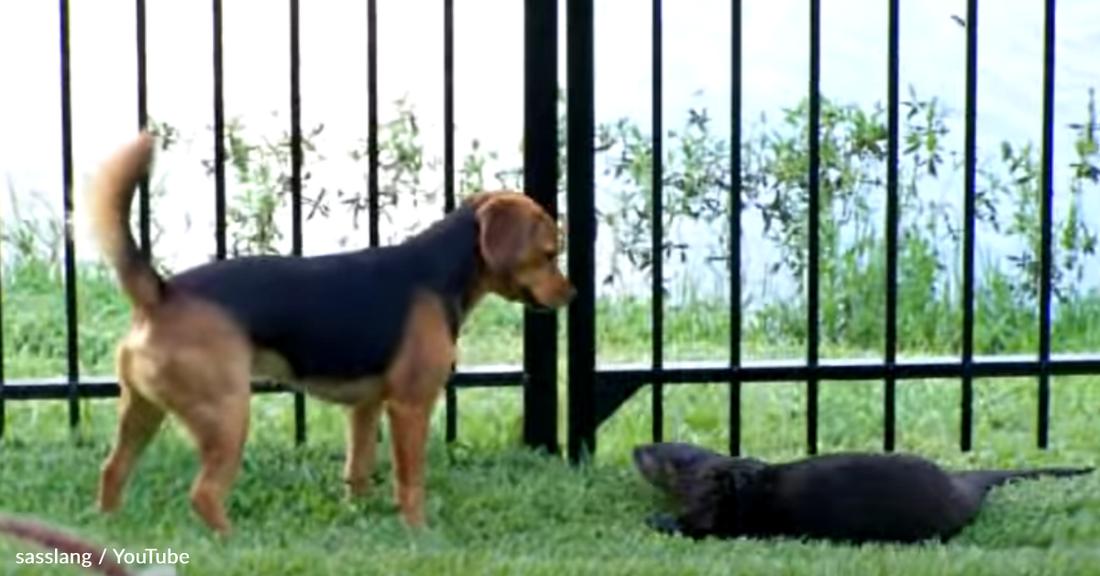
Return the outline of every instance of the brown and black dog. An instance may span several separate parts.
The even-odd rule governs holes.
[[[202,463],[189,495],[195,511],[213,530],[226,535],[231,525],[223,503],[239,471],[248,426],[252,376],[262,376],[348,408],[348,435],[344,477],[349,497],[367,494],[381,411],[385,406],[391,429],[396,499],[405,523],[414,528],[425,526],[425,452],[432,410],[454,367],[458,329],[473,307],[488,293],[548,311],[567,305],[576,290],[558,267],[559,237],[557,224],[534,201],[519,192],[482,192],[468,197],[457,210],[399,245],[311,257],[251,256],[207,263],[163,279],[139,252],[129,227],[131,199],[138,181],[148,170],[153,158],[153,137],[144,133],[109,156],[95,174],[89,188],[91,223],[102,253],[113,267],[132,308],[132,325],[117,347],[116,368],[120,384],[119,418],[116,443],[101,470],[98,504],[102,511],[117,510],[131,469],[167,414],[174,414],[194,439]]]

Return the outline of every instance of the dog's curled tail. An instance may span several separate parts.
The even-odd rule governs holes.
[[[143,131],[134,139],[111,153],[99,166],[93,176],[88,191],[92,231],[99,248],[105,258],[115,271],[124,292],[137,310],[148,312],[157,306],[163,297],[164,281],[137,247],[130,226],[131,203],[137,183],[146,174],[153,159],[155,140],[149,133]]]

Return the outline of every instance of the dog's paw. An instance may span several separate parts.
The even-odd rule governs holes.
[[[111,515],[115,513],[119,510],[121,503],[120,498],[101,493],[96,496],[95,505],[95,509],[98,513],[106,515]]]
[[[448,539],[444,531],[427,526],[416,529],[410,529],[406,527],[404,532],[407,543],[412,549],[422,553],[432,551],[437,551],[445,549],[453,545]]]
[[[368,500],[373,495],[370,484],[356,485],[347,484],[345,487],[343,498],[346,502],[352,503],[364,500]]]
[[[343,501],[351,503],[370,499],[374,492],[375,480],[369,476],[365,476],[360,478],[352,478],[344,477],[343,482],[344,487],[343,494]]]

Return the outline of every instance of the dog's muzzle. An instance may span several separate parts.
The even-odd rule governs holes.
[[[555,310],[552,307],[544,305],[536,299],[529,289],[523,288],[521,291],[521,299],[525,306],[535,312],[543,313]]]

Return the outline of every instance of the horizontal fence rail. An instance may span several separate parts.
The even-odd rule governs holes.
[[[888,0],[888,45],[883,57],[886,80],[885,271],[882,279],[885,295],[882,360],[838,360],[821,357],[821,128],[821,0],[808,0],[808,186],[806,330],[804,357],[796,361],[746,361],[742,353],[742,198],[749,183],[742,181],[742,147],[729,146],[729,313],[728,362],[670,362],[665,355],[665,157],[663,0],[649,0],[651,33],[652,164],[650,168],[651,360],[645,364],[608,366],[597,363],[595,245],[596,237],[594,25],[594,0],[566,0],[563,19],[556,1],[524,0],[524,190],[556,218],[559,212],[558,78],[559,60],[559,23],[564,24],[567,110],[565,208],[569,218],[568,273],[578,291],[567,311],[567,456],[575,463],[595,454],[599,427],[642,387],[651,386],[652,440],[663,440],[666,387],[699,384],[727,386],[729,411],[728,451],[740,454],[743,383],[803,382],[806,386],[806,452],[818,451],[818,395],[821,381],[873,381],[883,386],[883,450],[896,449],[897,385],[904,381],[939,378],[960,380],[959,446],[964,452],[973,448],[975,378],[1024,377],[1038,380],[1037,446],[1049,446],[1050,377],[1100,374],[1100,355],[1051,354],[1055,24],[1055,0],[1044,0],[1042,110],[1038,350],[1029,355],[976,356],[974,347],[978,70],[978,1],[967,0],[963,180],[960,193],[963,203],[960,353],[957,357],[898,358],[900,96],[900,0]],[[445,395],[446,440],[457,438],[458,388],[523,386],[524,438],[526,445],[558,454],[558,317],[528,313],[524,317],[523,366],[482,367],[454,372]],[[72,227],[65,226],[63,240],[66,371],[60,378],[7,380],[3,358],[6,343],[0,333],[0,437],[4,436],[6,401],[67,400],[69,427],[81,424],[81,399],[117,397],[119,384],[112,378],[80,374],[75,246]],[[213,162],[216,259],[230,257],[226,237],[227,199],[223,0],[212,0]],[[303,254],[303,156],[300,0],[288,0],[290,51],[289,79],[292,219],[291,256]],[[367,0],[365,28],[367,133],[367,209],[369,246],[381,246],[380,218],[377,0]],[[457,204],[455,127],[455,0],[443,0],[443,214],[453,210]],[[70,40],[70,0],[59,0],[62,185],[62,205],[66,223],[74,216],[73,121]],[[744,23],[741,2],[732,3],[730,21],[730,135],[734,144],[742,141]],[[148,128],[146,0],[135,0],[138,128]],[[152,255],[150,185],[147,177],[139,184],[138,235],[143,253]],[[292,391],[295,442],[306,442],[307,398]],[[289,393],[286,388],[267,382],[255,382],[256,393]]]
[[[525,381],[525,376],[521,370],[511,366],[495,367],[489,366],[472,370],[455,372],[449,385],[455,388],[492,388],[513,387]],[[5,383],[5,397],[9,400],[51,400],[68,398],[68,386],[55,378],[11,380]],[[112,398],[118,396],[118,382],[112,377],[84,377],[77,388],[78,398],[98,399],[103,398]],[[254,393],[262,394],[291,392],[285,387],[275,383],[264,381],[253,382],[252,388]]]

